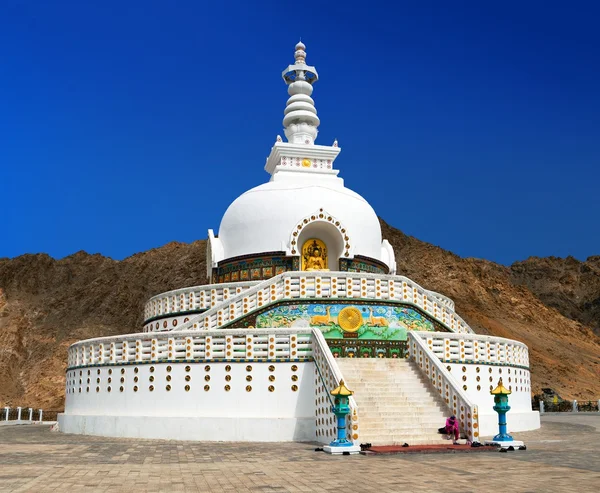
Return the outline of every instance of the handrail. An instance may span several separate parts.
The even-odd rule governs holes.
[[[192,329],[205,330],[217,329],[262,307],[278,301],[323,298],[338,299],[342,300],[357,298],[364,299],[397,301],[414,306],[427,313],[450,330],[463,333],[472,333],[472,330],[464,320],[448,307],[428,299],[428,292],[408,279],[398,276],[388,276],[375,274],[321,271],[301,272],[293,271],[283,273],[258,283],[244,291],[236,294],[208,310],[193,317],[187,322],[171,331],[180,331]]]
[[[330,406],[321,407],[317,405],[318,412],[317,425],[317,437],[319,441],[326,442],[327,431],[333,429],[326,423],[336,423],[336,419],[332,409],[334,402],[330,392],[339,385],[340,381],[344,379],[342,372],[336,362],[322,333],[319,329],[312,329],[313,341],[313,357],[322,385],[316,389],[316,398],[318,403],[329,402]],[[350,418],[347,423],[347,435],[356,445],[359,435],[359,411],[354,397],[350,396],[349,400],[350,412]],[[330,433],[328,438],[334,439],[335,435]]]
[[[262,281],[248,289],[231,297],[228,301],[229,309],[224,313],[224,303],[218,305],[192,318],[181,326],[171,330],[176,331],[189,330],[190,328],[207,330],[214,329],[235,318],[238,312],[242,311],[240,305],[243,300],[249,296],[255,295],[269,286],[283,279],[284,273],[272,278]],[[256,300],[255,306],[249,308],[247,303],[243,310],[243,315],[255,308],[263,305],[262,300]],[[199,327],[201,320],[205,320],[204,327]],[[231,317],[232,312],[231,307],[233,306],[234,317]],[[207,327],[207,320],[209,323]]]
[[[478,441],[479,433],[479,423],[478,406],[473,403],[454,378],[423,339],[421,333],[409,331],[408,335],[410,343],[410,357],[420,368],[440,394],[449,408],[458,419],[462,430],[466,434],[469,441]]]
[[[68,348],[68,369],[99,364],[120,364],[127,363],[169,361],[188,361],[196,359],[270,359],[287,358],[291,359],[312,358],[312,338],[310,329],[234,329],[226,331],[200,331],[145,333],[90,339],[77,342]]]
[[[476,362],[484,364],[497,363],[504,363],[520,367],[529,367],[529,360],[528,347],[523,343],[514,340],[486,335],[446,333],[415,331],[422,339],[426,341],[427,345],[442,362]]]
[[[236,294],[247,289],[261,281],[242,281],[240,282],[221,284],[211,284],[181,288],[158,294],[150,298],[144,305],[144,324],[157,317],[166,316],[187,311],[205,309],[212,306],[216,303],[227,299],[230,291],[232,291]]]
[[[265,281],[271,281],[280,275],[261,281],[247,281],[213,284],[189,287],[173,290],[153,296],[146,303],[144,307],[144,324],[153,319],[190,311],[210,308],[227,299],[230,294],[237,294]],[[424,288],[408,278],[403,276],[394,276],[375,274],[342,272],[342,274],[350,274],[368,279],[390,279],[398,283],[405,283],[409,290],[413,290],[410,301],[414,301],[415,289],[417,301],[423,301],[423,295],[454,312],[455,305],[453,300],[439,293]],[[329,276],[337,276],[341,272],[331,271],[324,271],[317,273],[325,279]],[[291,276],[304,274],[301,271],[289,271],[285,273]],[[310,273],[304,272],[306,274],[314,274],[315,272]]]

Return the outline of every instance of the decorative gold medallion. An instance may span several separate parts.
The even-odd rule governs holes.
[[[363,324],[363,319],[361,311],[357,308],[353,306],[344,308],[339,312],[338,317],[338,324],[344,331],[349,332],[356,332]]]
[[[303,167],[307,168],[311,166],[312,163],[310,159],[306,158],[305,157],[302,161],[302,167]]]

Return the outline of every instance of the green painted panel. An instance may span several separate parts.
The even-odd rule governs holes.
[[[432,321],[417,311],[409,307],[372,304],[367,305],[363,304],[325,304],[304,303],[289,305],[279,305],[256,316],[256,328],[274,327],[281,328],[304,327],[318,327],[327,339],[342,339],[347,338],[377,340],[395,340],[402,341],[407,339],[407,331],[411,330],[424,331],[435,331],[436,329]]]

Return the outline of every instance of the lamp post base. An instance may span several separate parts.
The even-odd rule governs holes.
[[[334,446],[328,445],[323,447],[323,451],[330,454],[335,455],[341,455],[345,453],[348,453],[352,455],[360,453],[361,449],[360,446],[355,445],[349,446]]]
[[[525,445],[523,441],[514,440],[504,441],[490,440],[486,440],[483,444],[488,445],[498,446],[503,449],[507,449],[512,446],[517,451],[520,447],[524,447]]]

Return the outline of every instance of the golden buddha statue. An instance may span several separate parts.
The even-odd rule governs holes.
[[[329,270],[327,263],[327,250],[324,243],[320,240],[312,238],[306,241],[302,249],[303,270],[306,271]]]

